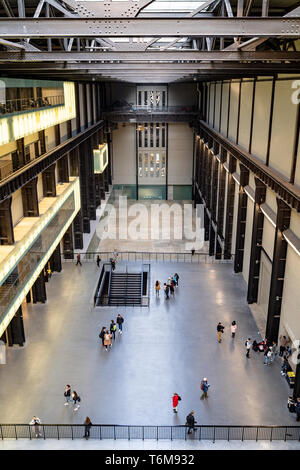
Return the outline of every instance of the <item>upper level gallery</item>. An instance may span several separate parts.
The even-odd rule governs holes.
[[[76,117],[75,92],[74,83],[66,82],[47,81],[22,79],[2,78],[0,81],[0,146],[15,141],[21,138],[28,136]]]

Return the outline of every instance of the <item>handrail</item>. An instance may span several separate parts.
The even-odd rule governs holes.
[[[192,427],[196,430],[191,435],[191,440],[209,440],[214,442],[217,440],[238,441],[251,440],[270,441],[277,440],[285,441],[287,440],[300,441],[300,426],[270,425],[196,425]],[[90,437],[96,439],[155,439],[186,440],[188,437],[188,425],[127,425],[105,424],[93,424],[90,430]],[[63,439],[66,438],[82,438],[82,434],[85,424],[39,424],[37,430],[37,425],[19,424],[0,424],[0,436],[2,440],[15,437],[15,439],[24,438],[32,439],[37,431],[42,439],[51,438]]]
[[[64,94],[58,94],[60,95],[55,95],[39,97],[35,98],[34,97],[13,99],[0,102],[0,117],[6,115],[22,112],[29,111],[34,111],[37,109],[54,106],[59,106],[64,104]]]

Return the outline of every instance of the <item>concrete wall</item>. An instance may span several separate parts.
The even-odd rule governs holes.
[[[20,189],[13,193],[12,198],[12,203],[11,208],[13,223],[14,226],[18,223],[23,216],[24,215],[23,211],[22,194],[21,189]]]
[[[192,184],[192,173],[193,151],[193,132],[187,123],[169,123],[168,140],[168,184]]]
[[[113,184],[136,184],[136,124],[126,124],[126,127],[119,123],[118,129],[113,131],[112,135],[113,143]]]
[[[168,106],[197,106],[197,89],[196,84],[190,83],[171,83],[168,87]]]

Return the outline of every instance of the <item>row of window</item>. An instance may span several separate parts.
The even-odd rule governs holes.
[[[138,128],[138,147],[141,148],[149,148],[147,147],[154,148],[152,147],[165,148],[166,146],[166,128],[165,123],[145,123],[143,124],[139,124],[137,130]]]
[[[138,173],[139,177],[165,177],[166,173],[166,151],[150,152],[145,151],[143,152],[139,152],[138,156],[139,168]]]

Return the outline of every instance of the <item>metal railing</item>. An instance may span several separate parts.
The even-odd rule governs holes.
[[[228,255],[220,254],[217,259],[215,256],[211,256],[207,253],[200,253],[196,252],[193,255],[189,252],[186,253],[182,252],[158,252],[118,251],[117,261],[138,262],[138,261],[169,262],[200,263],[210,264],[215,263],[233,263],[234,255]],[[100,251],[98,252],[91,252],[81,253],[81,261],[85,261],[89,262],[96,261],[98,254],[100,257],[102,262],[108,262],[115,256],[113,251],[104,252]],[[71,261],[76,261],[76,254],[75,251]],[[65,254],[63,252],[62,257],[64,258]],[[64,261],[68,261],[65,258]]]
[[[48,107],[62,105],[64,104],[64,95],[60,93],[60,95],[40,97],[38,98],[30,97],[32,98],[24,98],[9,100],[0,103],[0,115],[12,114],[13,113],[27,111],[33,111],[38,108]]]
[[[151,105],[132,105],[128,104],[123,106],[116,107],[112,106],[103,110],[103,113],[129,113],[127,112],[134,113],[175,113],[198,113],[198,108],[195,106],[156,106],[155,104]]]
[[[188,426],[184,425],[174,426],[110,425],[100,425],[96,424],[91,426],[90,433],[90,438],[99,440],[106,439],[115,440],[119,439],[164,440],[208,440],[214,442],[218,440],[235,441],[300,441],[300,426],[256,426],[230,425],[226,426],[220,425],[202,425],[193,427],[197,430],[188,435]],[[85,426],[73,424],[42,424],[38,425],[18,424],[2,424],[0,427],[0,437],[2,440],[7,439],[33,439],[37,438],[44,439],[76,439],[83,438],[85,434]]]

